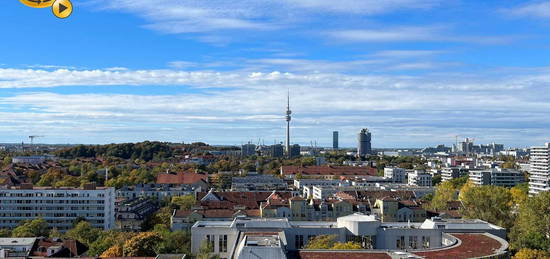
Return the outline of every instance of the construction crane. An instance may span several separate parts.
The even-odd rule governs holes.
[[[34,139],[36,138],[45,137],[43,136],[36,135],[32,135],[27,137],[30,139],[30,143],[31,149],[34,143]]]

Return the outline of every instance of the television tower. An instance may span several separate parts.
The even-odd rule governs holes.
[[[292,113],[290,109],[290,94],[288,90],[287,98],[287,102],[286,119],[287,124],[286,133],[286,150],[288,158],[291,158],[290,141],[290,127],[291,115]]]

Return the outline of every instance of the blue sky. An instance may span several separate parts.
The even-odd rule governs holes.
[[[550,141],[550,1],[380,0],[266,0],[262,1],[186,0],[73,0],[74,12],[70,18],[62,20],[54,17],[49,9],[35,9],[24,6],[17,0],[3,1],[0,13],[0,142],[28,141],[27,135],[44,135],[40,143],[103,143],[154,140],[181,142],[203,141],[214,144],[239,144],[247,141],[272,143],[284,140],[285,92],[290,88],[293,113],[293,142],[305,145],[313,141],[329,147],[333,130],[340,130],[341,146],[354,146],[356,133],[365,126],[372,130],[374,147],[420,147],[442,143],[451,144],[456,136],[473,138],[480,143],[496,142],[515,147],[537,145]]]

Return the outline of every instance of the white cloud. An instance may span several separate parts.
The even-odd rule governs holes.
[[[503,13],[519,17],[531,17],[546,18],[550,18],[550,1],[533,1],[535,2],[530,2],[520,6],[513,8],[505,9],[501,10]]]

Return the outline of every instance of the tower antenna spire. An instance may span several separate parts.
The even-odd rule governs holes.
[[[287,101],[286,120],[287,124],[286,133],[286,143],[285,143],[287,155],[288,158],[291,158],[290,141],[290,127],[291,115],[292,113],[290,109],[290,91],[288,88],[287,95]]]

